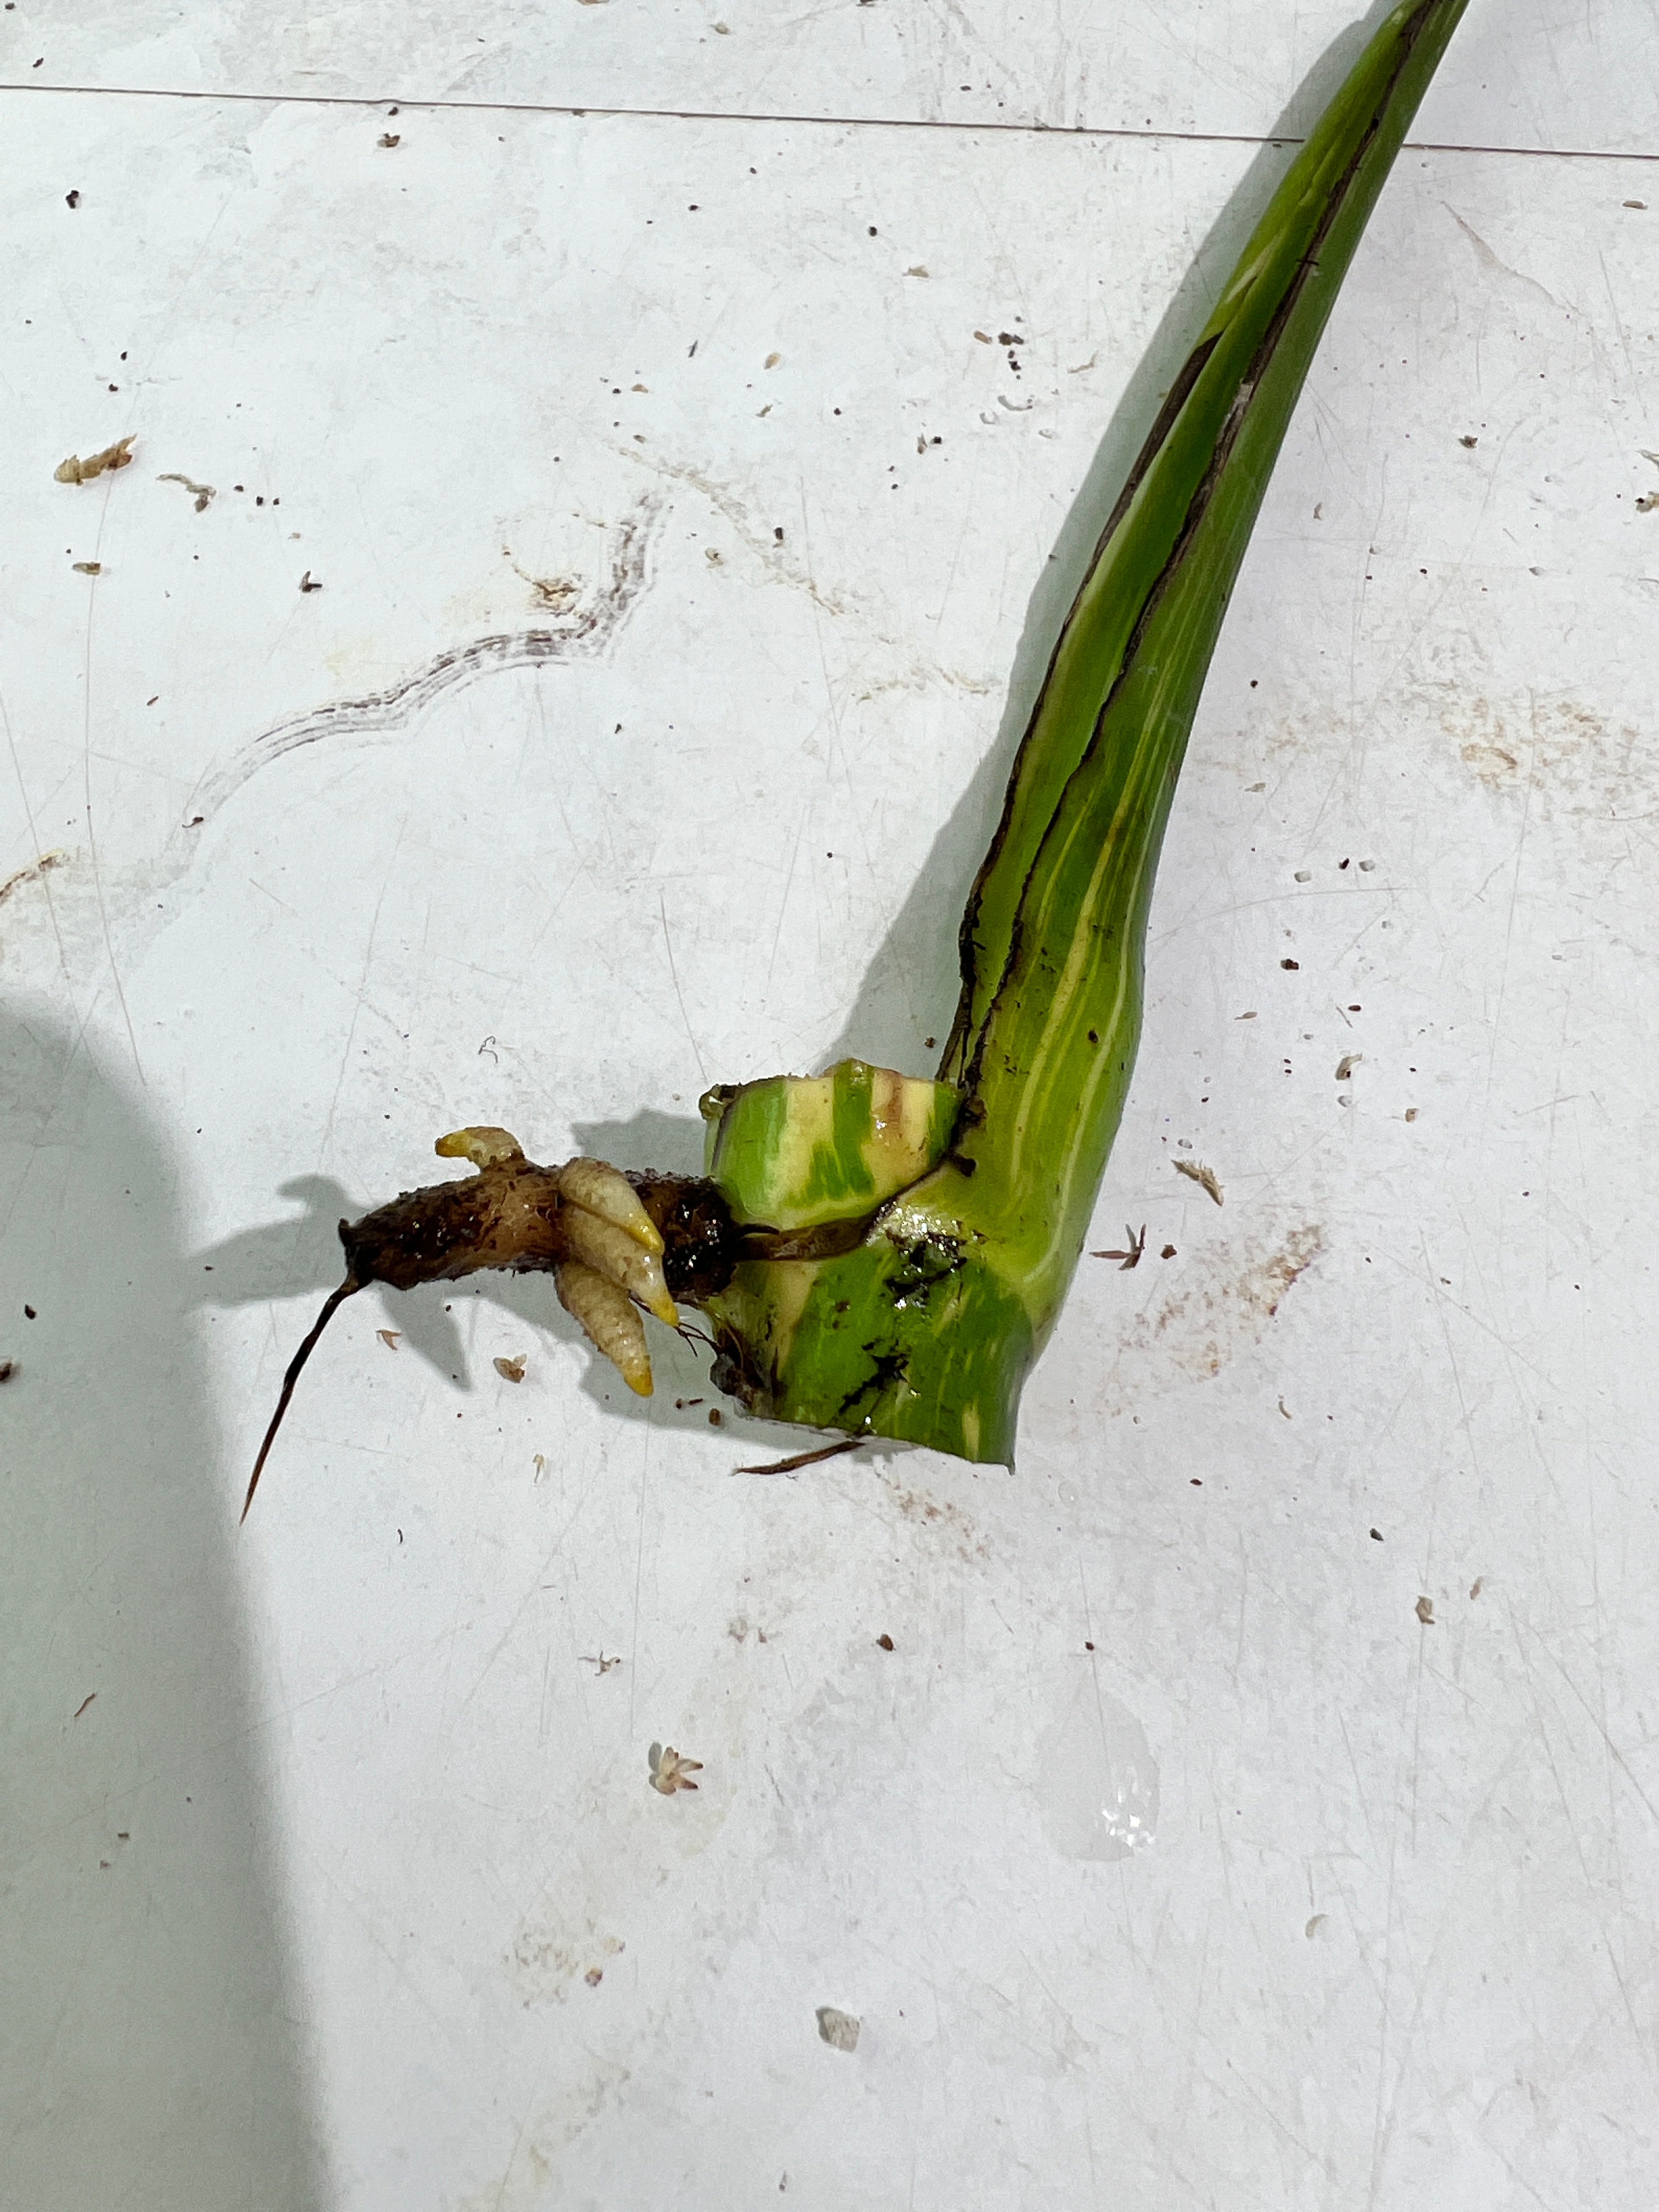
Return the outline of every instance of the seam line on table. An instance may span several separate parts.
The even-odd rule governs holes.
[[[563,115],[568,117],[802,125],[865,130],[919,130],[1062,138],[1097,138],[1295,148],[1305,143],[1303,137],[1003,121],[640,107],[617,105],[459,100],[386,94],[381,95],[209,90],[150,86],[63,85],[0,81],[0,93],[183,100],[243,104],[327,106],[383,110],[393,105],[404,111]],[[1633,150],[1529,147],[1406,140],[1401,150],[1480,154],[1548,160],[1659,162],[1659,154]]]

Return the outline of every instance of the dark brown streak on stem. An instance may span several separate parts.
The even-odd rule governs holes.
[[[1000,856],[1008,835],[1022,767],[1054,675],[1055,665],[1085,592],[1145,477],[1219,339],[1219,332],[1200,343],[1188,356],[1165,398],[1121,488],[1054,642],[1033,708],[1012,765],[1000,819],[972,886],[958,931],[962,989],[957,1014],[938,1067],[940,1080],[951,1080],[951,1066],[967,1045],[969,1010],[978,973],[976,933],[985,880]]]
[[[249,1482],[239,1522],[245,1522],[264,1465],[292,1396],[298,1377],[327,1325],[342,1302],[364,1287],[350,1274],[328,1297],[310,1332],[302,1341],[287,1369],[277,1404],[259,1449]]]
[[[1143,600],[1084,754],[1063,787],[1054,812],[1057,817],[1073,784],[1092,768],[1106,716],[1133,667],[1146,628],[1182,564],[1249,413],[1249,406],[1308,281],[1317,272],[1319,249],[1346,207],[1349,191],[1382,126],[1382,119],[1436,0],[1425,0],[1402,39],[1399,61],[1343,173],[1328,196],[1309,246],[1246,368],[1204,477],[1191,499],[1177,538]],[[1035,855],[1018,902],[1004,970],[968,1052],[960,1081],[968,1097],[975,1092],[987,1038],[1000,1000],[1018,963],[1024,899],[1037,864]],[[972,983],[969,925],[977,911],[978,880],[963,922],[964,986],[945,1061],[957,1046],[957,1029],[963,1025]],[[1149,465],[1155,437],[1161,441],[1180,410],[1166,404],[1136,465],[1135,483]],[[1182,405],[1189,396],[1218,334],[1189,357]],[[1122,495],[1100,543],[1103,550],[1128,504]],[[985,866],[994,858],[1002,835],[1001,826]],[[1042,708],[1041,693],[1026,736]],[[1013,782],[1012,778],[1004,817],[1012,805]]]

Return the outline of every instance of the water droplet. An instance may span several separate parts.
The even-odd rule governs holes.
[[[1055,1850],[1070,1857],[1105,1862],[1121,1861],[1148,1847],[1154,1839],[1159,1808],[1159,1773],[1140,1723],[1119,1700],[1098,1686],[1092,1667],[1083,1676],[1056,1722],[1041,1738],[1036,1787],[1046,1834]]]

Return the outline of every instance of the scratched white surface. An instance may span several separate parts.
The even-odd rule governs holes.
[[[623,1403],[542,1285],[354,1304],[316,1358],[246,1528],[234,1514],[281,1369],[337,1267],[333,1220],[428,1177],[437,1132],[500,1120],[538,1152],[689,1164],[700,1087],[856,1050],[920,1068],[950,1012],[953,921],[1078,551],[1283,155],[1188,139],[362,106],[6,92],[2,877],[60,855],[0,894],[4,1418],[5,2165],[20,2207],[353,2212],[888,2208],[1644,2208],[1651,2203],[1659,1771],[1652,1244],[1659,611],[1659,174],[1653,161],[1434,150],[1403,157],[1336,313],[1236,597],[1176,805],[1152,926],[1146,1040],[1091,1244],[1148,1226],[1137,1271],[1088,1261],[1024,1404],[1016,1473],[879,1450],[776,1482],[733,1477],[788,1433],[708,1425],[697,1365],[658,1332],[653,1405]],[[1340,6],[957,11],[645,12],[346,9],[272,27],[252,8],[15,10],[61,82],[737,106],[986,121],[940,72],[969,39],[1009,114],[1261,131],[1344,23]],[[1652,145],[1643,9],[1477,4],[1419,135],[1513,145]],[[134,465],[78,489],[52,468],[131,431]],[[653,1740],[703,1761],[696,1796],[647,1787]],[[862,2022],[852,2052],[820,2039],[819,2006]],[[1215,1169],[1224,1207],[1173,1172],[1177,1157]]]
[[[278,9],[254,0],[21,0],[0,31],[0,82],[659,110],[1121,131],[1260,134],[1301,128],[1319,106],[1321,78],[1306,82],[1334,43],[1346,54],[1356,27],[1352,0],[476,0],[464,10],[434,0],[342,0],[329,8]],[[1423,108],[1415,136],[1430,142],[1652,153],[1655,128],[1650,11],[1639,0],[1476,0]]]

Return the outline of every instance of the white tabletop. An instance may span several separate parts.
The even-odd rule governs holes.
[[[0,2105],[15,2203],[32,2212],[725,2212],[780,2202],[812,2212],[1408,2212],[1650,2206],[1659,1783],[1659,1489],[1653,1285],[1659,681],[1659,104],[1642,0],[1474,0],[1348,278],[1273,480],[1194,730],[1152,919],[1145,1044],[1090,1245],[1146,1227],[1139,1267],[1087,1258],[1024,1402],[1013,1471],[883,1446],[775,1480],[733,1474],[802,1441],[716,1407],[703,1363],[653,1324],[657,1395],[633,1402],[535,1278],[352,1302],[312,1363],[246,1527],[235,1516],[284,1364],[340,1270],[335,1220],[442,1174],[431,1142],[459,1122],[504,1123],[539,1158],[695,1167],[702,1088],[856,1054],[924,1073],[952,1011],[955,922],[1057,620],[1111,492],[1245,232],[1352,44],[1352,0],[546,2],[276,12],[251,0],[26,0],[0,18],[4,240],[0,975],[5,1875]],[[131,465],[76,486],[53,470],[131,434]],[[652,1790],[653,1742],[702,1761],[696,1794]]]

